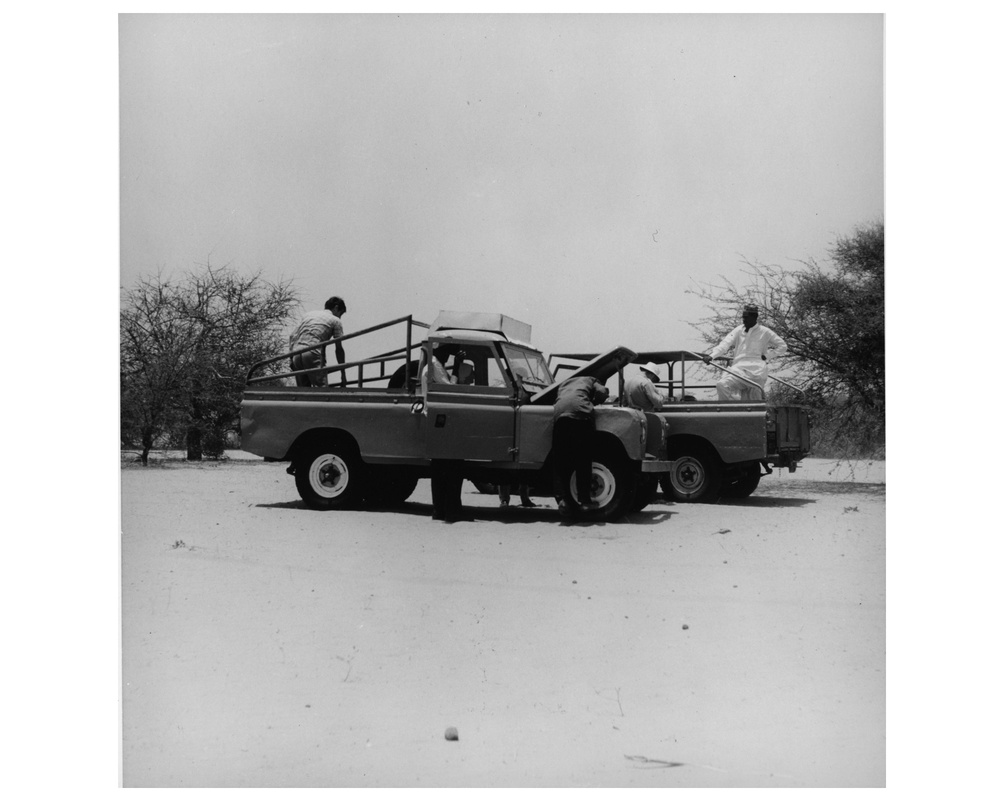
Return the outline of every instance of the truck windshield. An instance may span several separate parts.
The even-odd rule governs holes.
[[[515,377],[520,377],[525,384],[533,388],[543,388],[549,386],[553,380],[547,364],[542,355],[536,351],[526,350],[504,343],[502,348]]]

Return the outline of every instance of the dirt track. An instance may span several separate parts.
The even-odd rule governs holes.
[[[401,511],[317,513],[304,508],[283,465],[243,460],[199,466],[178,464],[122,470],[123,757],[125,786],[632,786],[793,787],[885,786],[885,490],[882,465],[859,468],[852,476],[826,462],[807,460],[798,473],[768,476],[749,500],[709,506],[656,503],[619,524],[562,524],[549,497],[538,510],[497,509],[497,499],[465,489],[476,520],[448,525],[432,521],[426,480]],[[449,725],[458,728],[458,742],[443,738]]]

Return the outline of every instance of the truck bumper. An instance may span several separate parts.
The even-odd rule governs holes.
[[[641,462],[642,466],[641,469],[642,473],[667,473],[671,472],[674,462],[670,461],[650,459],[645,459]]]
[[[798,452],[792,453],[783,453],[776,455],[770,455],[764,459],[765,463],[772,467],[788,469],[789,473],[794,473],[799,463],[805,458],[805,454]]]

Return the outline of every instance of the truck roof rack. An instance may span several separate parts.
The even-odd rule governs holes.
[[[530,345],[531,337],[531,326],[506,315],[502,314],[486,312],[466,312],[442,310],[430,327],[430,334],[440,331],[451,330],[474,330],[498,334],[503,336],[509,341]]]

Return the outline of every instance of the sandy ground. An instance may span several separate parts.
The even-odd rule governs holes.
[[[124,786],[537,787],[876,787],[886,785],[885,485],[883,463],[848,466],[808,459],[797,473],[766,477],[753,498],[710,506],[657,503],[619,523],[565,525],[548,497],[539,510],[498,509],[496,498],[465,489],[476,520],[449,525],[430,520],[429,484],[422,480],[410,502],[397,512],[316,512],[304,508],[283,465],[243,458],[220,464],[188,465],[171,461],[121,472],[122,531],[123,777]],[[458,741],[445,741],[448,726],[458,729]]]

